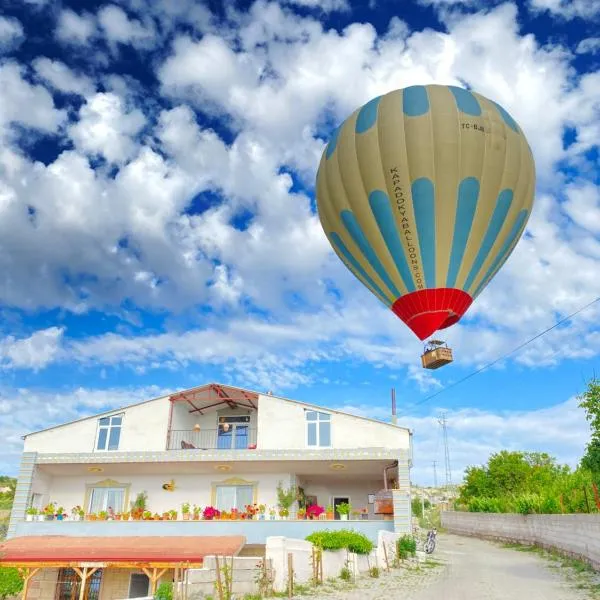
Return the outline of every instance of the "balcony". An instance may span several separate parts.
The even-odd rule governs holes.
[[[172,450],[198,449],[203,450],[243,450],[256,448],[257,438],[257,434],[256,429],[252,429],[245,425],[236,425],[230,427],[227,431],[222,428],[211,430],[169,430],[167,449]]]

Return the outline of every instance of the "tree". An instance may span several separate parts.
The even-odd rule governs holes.
[[[17,569],[13,568],[6,568],[0,567],[0,600],[18,595],[21,591],[23,587],[23,581],[19,574]]]
[[[586,416],[586,420],[590,423],[591,431],[591,437],[590,442],[586,445],[586,450],[580,464],[582,468],[590,470],[596,477],[600,477],[600,382],[594,377],[588,383],[586,391],[578,397],[579,403],[579,407],[584,409]]]

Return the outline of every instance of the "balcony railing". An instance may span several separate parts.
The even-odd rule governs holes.
[[[226,431],[222,429],[214,430],[203,430],[199,431],[191,430],[170,430],[168,441],[168,450],[196,449],[207,450],[237,450],[252,449],[256,448],[256,444],[257,436],[256,429],[252,429],[244,425],[234,425]]]

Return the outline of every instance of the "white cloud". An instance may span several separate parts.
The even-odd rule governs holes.
[[[80,108],[79,121],[69,128],[69,134],[78,149],[89,154],[103,156],[108,162],[121,163],[132,157],[139,145],[132,139],[139,133],[146,121],[144,114],[138,109],[129,110],[125,107],[121,98],[111,93],[98,93],[88,99],[86,103]]]
[[[124,10],[120,7],[113,4],[103,6],[99,11],[97,16],[99,24],[103,31],[108,42],[112,44],[130,44],[134,46],[143,46],[152,42],[155,34],[151,21],[144,25],[138,19],[130,19]]]
[[[579,54],[597,54],[600,50],[600,38],[596,37],[589,38],[585,38],[579,42],[576,48],[576,52]]]
[[[0,16],[0,54],[9,52],[18,47],[24,41],[24,30],[22,24],[16,18]]]
[[[282,3],[307,8],[318,9],[326,13],[351,10],[347,0],[283,0]]]
[[[41,78],[58,90],[65,93],[74,93],[83,96],[91,95],[95,92],[95,87],[91,80],[86,76],[75,73],[62,62],[44,57],[39,57],[33,61],[33,67]]]
[[[30,369],[37,370],[46,366],[54,360],[59,350],[64,331],[64,329],[56,327],[53,327],[33,333],[29,338],[17,339],[10,337],[0,341],[0,366],[7,367],[13,367],[19,369]]]
[[[30,84],[24,77],[24,68],[13,62],[6,62],[0,65],[0,84],[2,111],[0,111],[0,135],[2,134],[2,130],[12,124],[16,124],[47,132],[55,132],[66,117],[66,111],[56,109],[51,95],[43,86]]]
[[[66,44],[70,44],[85,45],[96,34],[96,24],[93,15],[86,12],[79,14],[70,9],[63,9],[59,16],[55,34],[60,41]]]
[[[600,0],[529,0],[529,5],[532,10],[542,12],[547,11],[554,15],[567,19],[572,19],[576,17],[587,19],[597,17],[600,12]]]

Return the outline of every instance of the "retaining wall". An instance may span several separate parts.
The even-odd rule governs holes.
[[[582,558],[587,561],[596,569],[600,570],[600,514],[532,515],[458,512],[449,511],[441,513],[442,526],[452,533],[474,536],[483,538],[537,545],[546,548],[553,548],[571,556]]]

